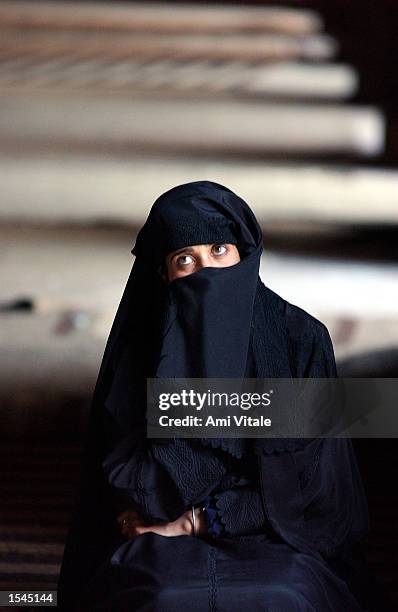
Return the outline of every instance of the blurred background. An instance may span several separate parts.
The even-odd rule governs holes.
[[[326,323],[334,344],[340,376],[398,376],[398,84],[396,75],[398,6],[393,0],[343,0],[237,3],[74,2],[4,1],[0,3],[0,157],[1,191],[0,218],[1,428],[0,589],[55,589],[79,475],[81,444],[92,394],[106,340],[133,262],[130,250],[154,200],[164,191],[182,182],[207,179],[225,184],[251,205],[263,229],[265,247],[260,276],[270,288]],[[397,445],[394,439],[354,440],[370,508],[372,530],[368,540],[368,561],[398,610],[397,563]]]

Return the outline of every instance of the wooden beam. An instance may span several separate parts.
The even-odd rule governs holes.
[[[38,89],[42,91],[63,90],[66,94],[74,89],[94,91],[99,96],[110,91],[124,95],[135,96],[148,92],[165,96],[193,96],[197,97],[216,96],[253,97],[285,99],[343,99],[354,94],[358,84],[357,72],[349,66],[327,63],[302,63],[295,61],[260,64],[240,61],[224,62],[198,61],[179,62],[175,60],[146,62],[137,60],[114,62],[102,62],[95,60],[69,62],[59,59],[33,61],[29,56],[0,62],[0,92],[28,94],[30,89]]]
[[[259,162],[195,159],[175,159],[165,156],[134,156],[116,159],[104,156],[56,155],[2,155],[0,157],[2,196],[0,224],[38,225],[43,227],[64,224],[73,227],[103,225],[137,228],[143,224],[152,204],[160,194],[176,185],[197,180],[211,180],[226,185],[249,202],[263,227],[272,231],[272,224],[283,224],[285,232],[299,231],[306,224],[320,224],[324,227],[361,227],[375,225],[398,225],[397,195],[398,191],[398,171],[362,168],[353,166],[340,167],[302,164],[270,164]]]
[[[289,105],[254,102],[246,103],[235,100],[194,100],[189,104],[181,100],[163,100],[152,97],[128,100],[112,97],[100,99],[88,96],[36,96],[24,97],[1,95],[0,100],[0,137],[3,149],[10,146],[22,148],[29,146],[58,146],[63,142],[76,151],[83,147],[102,147],[106,150],[144,150],[191,153],[271,155],[324,155],[353,154],[373,157],[381,152],[384,145],[384,119],[382,113],[373,107],[322,105]]]
[[[225,37],[204,34],[194,35],[162,35],[140,34],[113,37],[108,34],[70,34],[64,35],[36,33],[28,33],[21,29],[18,36],[11,30],[2,30],[0,45],[0,58],[7,59],[22,57],[38,58],[66,58],[72,61],[94,58],[103,61],[114,61],[140,58],[148,60],[161,59],[187,60],[194,59],[223,60],[270,61],[302,58],[307,59],[327,59],[335,55],[338,43],[331,37],[326,35],[296,36],[274,34],[252,35],[231,34]]]
[[[0,21],[3,27],[42,29],[98,31],[103,30],[125,32],[151,31],[156,33],[167,32],[192,32],[196,33],[209,32],[279,32],[293,34],[308,34],[319,30],[324,25],[319,13],[306,9],[298,9],[279,7],[264,7],[210,4],[201,6],[167,3],[132,3],[128,5],[116,2],[105,5],[93,2],[35,2],[3,1],[0,5]]]

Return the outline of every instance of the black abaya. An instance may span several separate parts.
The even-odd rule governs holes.
[[[250,443],[255,458],[264,519],[264,532],[242,536],[238,533],[216,538],[181,536],[167,538],[150,532],[128,541],[119,533],[116,517],[121,510],[134,505],[148,521],[173,520],[220,486],[227,476],[223,459],[226,454],[241,458],[249,440],[151,440],[145,438],[145,377],[244,376],[252,349],[254,377],[336,377],[336,369],[332,344],[326,327],[314,317],[283,299],[263,284],[258,274],[262,245],[261,231],[249,206],[224,186],[206,180],[176,187],[162,195],[155,203],[134,247],[136,258],[109,337],[96,386],[88,428],[80,493],[65,549],[58,589],[59,607],[64,610],[127,610],[168,612],[187,609],[233,612],[249,604],[254,610],[275,611],[359,612],[367,609],[365,577],[357,551],[368,529],[367,504],[350,439],[258,439]],[[233,231],[242,261],[227,268],[205,268],[165,286],[158,268],[169,251],[184,245],[221,241],[225,231]],[[247,528],[242,517],[241,533]]]

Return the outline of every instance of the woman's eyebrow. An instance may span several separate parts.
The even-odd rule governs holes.
[[[180,249],[176,251],[172,254],[172,257],[179,254],[183,252],[190,252],[190,253],[194,252],[194,249],[191,247],[187,247]]]

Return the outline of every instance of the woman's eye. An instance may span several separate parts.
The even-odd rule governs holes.
[[[227,251],[227,249],[225,245],[215,245],[214,244],[213,249],[216,255],[224,255]]]
[[[188,255],[182,255],[177,258],[177,264],[183,266],[189,265],[194,262],[192,256]]]

